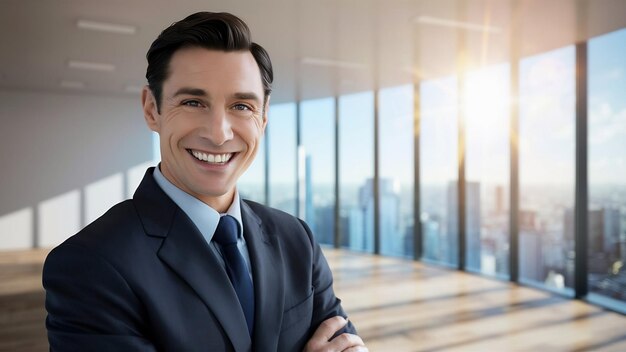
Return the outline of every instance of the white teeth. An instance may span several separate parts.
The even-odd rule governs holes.
[[[191,153],[196,159],[210,163],[220,163],[222,164],[227,162],[232,158],[233,154],[234,153],[217,154],[213,154],[205,153],[193,150],[191,150]]]

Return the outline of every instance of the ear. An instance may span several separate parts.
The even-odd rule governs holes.
[[[147,85],[143,87],[141,96],[144,118],[148,127],[153,131],[159,133],[160,129],[160,115],[157,108],[156,100],[152,92]]]
[[[269,94],[265,100],[265,105],[263,110],[262,123],[262,128],[264,134],[268,121],[268,115],[270,107],[270,98]]]

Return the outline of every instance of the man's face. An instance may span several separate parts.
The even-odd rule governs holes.
[[[231,203],[236,182],[253,161],[267,122],[266,111],[264,107],[264,92],[259,69],[251,53],[247,51],[227,52],[192,47],[180,49],[172,56],[169,66],[169,76],[163,84],[160,114],[156,108],[155,101],[148,88],[144,88],[142,97],[145,117],[149,127],[160,135],[161,171],[168,180],[181,189],[220,211],[225,211]]]

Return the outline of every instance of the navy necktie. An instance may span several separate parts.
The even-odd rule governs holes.
[[[225,261],[226,271],[235,290],[244,313],[250,336],[252,336],[254,321],[254,295],[252,282],[244,259],[237,246],[237,240],[239,232],[239,225],[236,219],[229,215],[226,215],[221,217],[213,238],[221,247]]]

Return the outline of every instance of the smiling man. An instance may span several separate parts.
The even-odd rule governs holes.
[[[236,182],[254,159],[267,122],[267,106],[270,95],[265,95],[258,65],[250,52],[236,51],[229,52],[192,47],[178,49],[172,57],[168,69],[170,74],[162,88],[162,98],[159,106],[149,87],[144,89],[142,97],[145,115],[148,126],[160,135],[162,160],[160,170],[165,178],[181,190],[205,203],[215,210],[224,214],[233,201]]]
[[[148,127],[159,134],[162,160],[158,167],[148,169],[133,198],[119,204],[51,252],[44,265],[43,282],[46,290],[47,328],[52,351],[367,351],[333,292],[331,272],[318,245],[306,224],[293,216],[238,197],[236,182],[254,160],[268,120],[268,109],[273,76],[270,58],[264,49],[251,41],[248,28],[243,21],[229,13],[195,13],[165,29],[148,50],[147,85],[142,92],[143,113]]]

